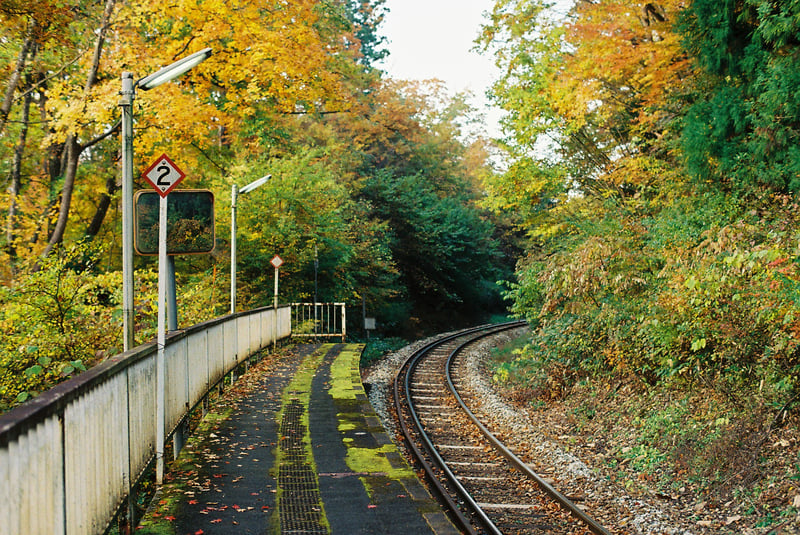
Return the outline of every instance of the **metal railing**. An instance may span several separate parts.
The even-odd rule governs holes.
[[[98,534],[105,531],[154,459],[156,448],[156,344],[152,342],[120,354],[40,395],[29,402],[0,416],[0,535]],[[291,334],[291,315],[289,307],[261,309],[227,316],[169,334],[166,343],[165,425],[167,437],[181,425],[192,408],[230,372],[260,349]]]
[[[343,343],[346,337],[346,308],[345,303],[292,303],[292,337],[325,338],[340,337]]]

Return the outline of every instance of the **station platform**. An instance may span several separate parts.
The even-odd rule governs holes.
[[[235,382],[225,401],[207,415],[170,469],[163,486],[135,532],[182,535],[291,533],[318,534],[422,534],[449,535],[458,533],[400,454],[371,407],[360,379],[359,362],[363,346],[355,344],[303,345],[278,358],[264,360]]]

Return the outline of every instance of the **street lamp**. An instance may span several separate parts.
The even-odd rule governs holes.
[[[149,90],[159,86],[183,74],[208,58],[213,50],[209,47],[185,57],[158,71],[143,78],[138,82],[138,86],[144,90]]]
[[[134,273],[133,266],[133,123],[133,103],[135,96],[135,87],[148,90],[156,87],[181,75],[209,57],[212,52],[212,48],[205,48],[133,83],[133,73],[127,72],[122,73],[122,85],[120,107],[122,111],[122,129],[121,133],[122,151],[122,244],[124,351],[128,350],[134,346],[134,323],[133,290]]]
[[[239,194],[244,194],[250,192],[266,183],[273,175],[269,174],[238,189],[235,183],[232,186],[231,213],[231,254],[230,252],[231,266],[230,313],[234,314],[236,310],[236,232],[236,216],[237,198]]]

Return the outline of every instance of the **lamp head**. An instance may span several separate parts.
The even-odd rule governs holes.
[[[137,86],[144,90],[150,90],[183,74],[209,57],[212,53],[212,48],[206,48],[179,60],[168,66],[163,68],[156,72],[145,77],[138,81]]]
[[[265,176],[250,183],[242,187],[239,191],[239,193],[246,193],[251,191],[261,186],[269,180],[272,176],[271,174]]]

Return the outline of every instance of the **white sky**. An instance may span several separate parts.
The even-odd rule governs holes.
[[[485,94],[499,75],[491,53],[482,55],[472,50],[484,20],[483,13],[492,11],[494,0],[387,0],[385,5],[389,10],[379,31],[390,41],[386,45],[391,54],[381,66],[393,78],[409,80],[422,80],[436,78],[445,82],[451,93],[470,91],[474,96],[473,105],[484,113],[487,125],[483,134],[495,138],[500,137],[499,121],[502,113],[499,109],[492,108]],[[555,0],[555,15],[562,17],[567,13],[575,0]]]
[[[434,78],[444,81],[451,93],[469,91],[475,94],[473,104],[487,115],[487,133],[492,137],[500,136],[497,124],[500,114],[499,110],[489,110],[485,94],[498,75],[491,55],[482,55],[472,51],[483,20],[482,13],[492,10],[494,0],[387,0],[386,6],[389,10],[379,31],[388,38],[387,48],[391,53],[381,66],[394,78],[409,80],[422,80]]]

